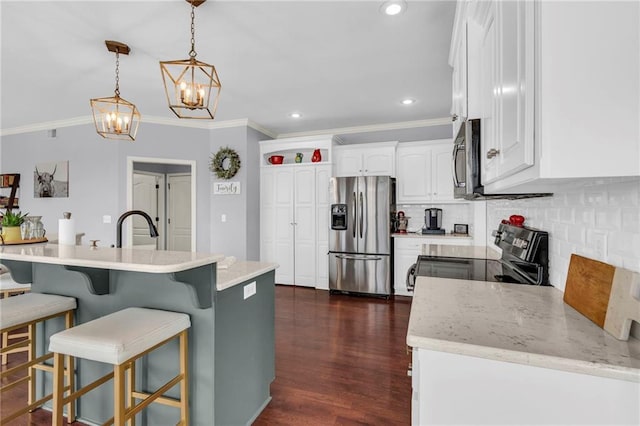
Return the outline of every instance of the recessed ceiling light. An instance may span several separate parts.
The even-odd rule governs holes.
[[[380,9],[385,14],[390,16],[394,16],[399,14],[405,11],[407,7],[406,1],[402,0],[388,0],[383,3]]]
[[[404,99],[400,102],[404,105],[410,105],[416,102],[414,99],[406,98],[408,99]]]
[[[288,115],[292,118],[301,118],[302,116],[303,115],[297,112],[295,112]]]

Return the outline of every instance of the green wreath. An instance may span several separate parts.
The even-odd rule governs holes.
[[[240,168],[241,164],[240,158],[236,151],[228,147],[221,148],[215,155],[212,155],[210,163],[210,170],[215,173],[218,178],[225,179],[229,179],[236,175],[236,174]]]

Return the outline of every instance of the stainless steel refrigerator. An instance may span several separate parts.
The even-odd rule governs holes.
[[[329,289],[335,291],[382,295],[391,295],[391,215],[395,210],[395,179],[385,176],[369,176],[367,177],[340,177],[331,179],[330,190],[330,207],[331,211],[329,243]]]

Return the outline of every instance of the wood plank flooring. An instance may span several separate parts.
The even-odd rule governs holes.
[[[339,295],[307,288],[278,286],[276,292],[276,378],[271,387],[272,401],[253,425],[410,425],[411,380],[406,373],[410,358],[406,353],[406,336],[411,298],[401,297],[388,301],[380,299]]]
[[[405,342],[411,299],[403,297],[387,300],[365,297],[335,295],[309,288],[276,286],[276,378],[271,387],[272,400],[253,425],[410,425],[411,381],[406,372],[410,358],[406,353]],[[0,414],[12,411],[15,406],[26,399],[26,386],[3,393],[0,403]],[[38,426],[51,424],[50,412],[43,410],[38,410],[11,423],[20,426]],[[1,369],[9,368],[23,359],[24,353],[10,356],[10,363]]]

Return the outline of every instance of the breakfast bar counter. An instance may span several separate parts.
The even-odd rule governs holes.
[[[80,324],[128,307],[142,307],[187,313],[192,321],[189,333],[190,411],[191,425],[232,424],[247,424],[253,421],[270,400],[270,385],[275,377],[274,318],[275,264],[250,264],[224,273],[233,275],[233,282],[227,280],[223,289],[218,288],[216,264],[225,257],[217,254],[108,248],[91,248],[84,246],[60,246],[53,244],[0,246],[0,262],[9,267],[15,280],[21,283],[32,282],[32,292],[76,297],[78,307],[75,313],[75,324]],[[136,369],[137,381],[146,390],[154,390],[177,374],[177,343],[167,345],[144,357],[141,368]],[[88,423],[101,423],[112,416],[112,393],[109,386],[103,386],[81,397],[78,404],[79,419]],[[153,404],[138,416],[141,424],[175,424],[178,420],[178,409]],[[79,359],[76,370],[78,386],[84,386],[110,370],[112,366]],[[62,329],[63,323],[52,320],[47,322],[39,336],[38,353],[43,353],[50,335]],[[46,375],[40,393],[51,386],[50,376]],[[178,397],[177,389],[170,389],[168,396]]]

